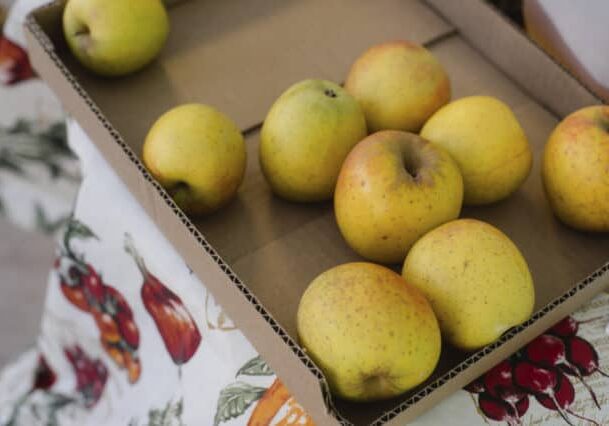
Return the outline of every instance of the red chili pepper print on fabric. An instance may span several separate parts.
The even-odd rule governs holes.
[[[197,350],[202,339],[199,329],[178,295],[173,292],[157,279],[147,268],[144,261],[137,251],[130,235],[126,235],[125,242],[125,249],[134,259],[143,277],[143,282],[141,290],[141,295],[145,308],[152,317],[160,333],[167,350],[175,364],[181,365],[189,361]]]
[[[84,283],[98,282],[102,282],[92,266],[88,264],[80,265],[73,259],[66,255],[63,259],[58,259],[56,264],[59,271],[63,267],[66,273],[60,274],[60,282],[61,290],[65,297],[76,307],[85,312],[91,312],[92,297],[89,293],[88,286]]]
[[[130,383],[137,382],[141,374],[141,363],[138,353],[140,338],[139,330],[135,322],[132,310],[125,298],[116,288],[104,282],[100,273],[80,256],[73,252],[70,243],[73,238],[96,238],[92,231],[82,223],[73,219],[69,222],[64,236],[63,249],[55,263],[55,267],[59,275],[61,291],[71,304],[82,311],[91,315],[100,333],[100,343],[102,347],[119,368],[127,370],[127,376]]]
[[[0,84],[10,85],[32,78],[34,73],[27,54],[23,48],[4,37],[0,35]]]

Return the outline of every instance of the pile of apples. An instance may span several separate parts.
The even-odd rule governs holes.
[[[325,374],[332,391],[342,398],[365,401],[394,397],[424,382],[435,370],[443,342],[465,351],[476,350],[496,340],[508,329],[527,320],[533,311],[535,291],[527,263],[514,243],[497,228],[477,220],[459,217],[463,205],[486,205],[507,198],[521,186],[530,173],[533,157],[526,135],[509,106],[490,96],[473,96],[451,101],[450,81],[441,64],[428,50],[414,43],[398,40],[371,47],[354,62],[343,86],[324,80],[307,80],[294,84],[274,102],[262,126],[259,153],[260,167],[273,193],[287,200],[304,203],[333,199],[337,225],[349,246],[367,261],[340,265],[319,275],[303,294],[297,314],[298,334],[303,347]],[[243,135],[230,118],[208,105],[185,104],[168,111],[151,127],[142,149],[145,166],[188,215],[204,215],[219,210],[234,197],[245,175],[246,153]],[[556,127],[545,148],[542,171],[547,197],[558,218],[578,230],[609,232],[609,106],[592,106],[573,113]],[[86,67],[102,75],[123,75],[138,70],[158,55],[168,34],[169,22],[160,0],[105,0],[95,8],[102,0],[68,0],[63,25],[70,48]],[[108,19],[133,20],[111,35],[93,26],[93,10]],[[156,31],[145,37],[125,29],[147,19],[155,23]],[[401,275],[380,264],[403,264]],[[118,45],[123,55],[109,55]]]

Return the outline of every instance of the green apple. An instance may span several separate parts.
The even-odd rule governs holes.
[[[187,214],[198,215],[207,214],[217,210],[229,202],[234,196],[243,179],[246,165],[246,151],[243,136],[232,120],[212,107],[200,104],[187,104],[175,108],[165,113],[154,123],[145,140],[143,148],[143,161],[150,172],[168,192]]]
[[[84,66],[97,74],[105,76],[119,76],[137,71],[153,60],[159,53],[166,41],[169,30],[169,20],[164,6],[161,0],[68,0],[63,16],[63,24],[64,36],[71,51]]]
[[[561,221],[577,229],[586,231],[609,232],[609,106],[591,106],[577,111],[569,115],[554,129],[546,144],[543,157],[542,174],[546,194],[553,210]]]
[[[467,205],[481,205],[495,202],[507,197],[519,188],[529,175],[532,165],[532,152],[525,134],[510,108],[498,99],[487,96],[471,96],[454,101],[437,111],[424,126],[421,132],[421,136],[445,148],[457,162],[462,173],[465,193],[463,202]]]
[[[495,341],[507,330],[529,319],[534,308],[535,292],[531,275],[525,259],[512,241],[498,229],[481,221],[469,219],[461,219],[444,224],[425,235],[410,250],[403,267],[403,276],[411,284],[419,289],[429,300],[438,319],[444,339],[461,350],[475,350]]]
[[[332,392],[343,398],[359,401],[368,401],[394,397],[424,382],[432,373],[438,361],[441,349],[441,338],[437,320],[430,305],[423,295],[396,273],[382,266],[361,262],[341,265],[322,273],[309,286],[301,298],[297,313],[297,329],[301,344],[324,373]]]
[[[359,105],[344,89],[332,82],[321,80],[305,80],[292,86],[277,99],[270,110],[263,124],[259,152],[259,157],[262,170],[273,191],[281,197],[292,201],[309,202],[331,199],[342,163],[353,146],[366,136],[366,127],[364,115]]]
[[[388,129],[418,132],[426,120],[438,109],[450,100],[451,92],[449,79],[443,67],[433,55],[424,47],[408,41],[397,41],[380,44],[372,47],[360,56],[351,67],[345,85],[346,90],[360,102],[365,112],[369,132]]]
[[[399,131],[387,130],[372,134],[357,145],[345,160],[339,176],[334,199],[336,219],[341,232],[349,245],[364,258],[381,263],[401,263],[414,242],[428,231],[441,224],[457,218],[461,210],[463,195],[463,183],[458,167],[447,152],[414,134]]]

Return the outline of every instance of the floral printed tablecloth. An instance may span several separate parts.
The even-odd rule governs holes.
[[[310,425],[314,424],[234,324],[170,245],[76,123],[68,120],[66,137],[81,163],[82,179],[72,214],[58,237],[56,262],[49,274],[44,314],[37,346],[0,373],[0,425],[127,425],[131,426],[190,425]],[[608,318],[609,294],[603,294],[464,389],[460,390],[413,423],[418,425],[539,424],[609,425],[609,340],[604,328]],[[55,103],[55,124],[39,129],[15,120],[5,130],[9,143],[35,151],[59,139],[64,129]],[[22,19],[23,11],[41,1],[18,0],[10,20]],[[44,154],[43,169],[52,177],[54,168],[47,160],[54,155]],[[38,81],[36,90],[46,94],[47,89]],[[23,41],[16,37],[8,41],[20,47]]]
[[[67,149],[64,116],[56,98],[43,82],[35,78],[24,49],[25,41],[21,26],[22,19],[34,3],[20,1],[13,4],[0,39],[0,215],[27,229],[35,229],[48,233],[55,233],[69,215],[80,178],[77,158]],[[6,9],[12,1],[1,0],[0,7]]]

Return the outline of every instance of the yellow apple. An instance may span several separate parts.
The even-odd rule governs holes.
[[[439,110],[427,121],[421,132],[421,136],[445,148],[458,163],[464,182],[464,204],[469,205],[481,205],[495,202],[507,197],[519,188],[526,179],[532,166],[532,153],[526,135],[510,108],[498,99],[487,96],[471,96],[454,101]]]
[[[68,0],[63,16],[64,36],[71,51],[85,67],[98,74],[105,76],[118,76],[128,74],[141,69],[156,57],[165,43],[169,30],[169,20],[164,6],[161,0]]]
[[[440,331],[433,310],[423,295],[396,273],[382,266],[363,262],[340,265],[321,274],[311,283],[301,298],[297,313],[297,328],[301,344],[324,373],[333,393],[343,398],[360,401],[368,401],[394,397],[420,384],[430,376],[438,361],[441,349]]]
[[[418,132],[426,120],[439,108],[450,100],[450,82],[444,69],[435,57],[424,47],[407,41],[395,41],[373,46],[359,57],[351,67],[345,85],[346,90],[360,102],[365,112],[369,132],[388,129]]]
[[[338,181],[334,198],[336,219],[341,232],[349,245],[362,256],[373,261],[385,263],[397,263],[403,261],[409,248],[421,236],[438,225],[457,218],[461,209],[463,194],[463,183],[458,167],[446,151],[413,134],[399,131],[387,130],[370,135],[355,147],[344,162]]]
[[[227,116],[211,107],[200,104],[187,104],[175,108],[165,113],[154,123],[145,140],[143,148],[143,161],[150,172],[168,192],[187,214],[198,215],[211,213],[229,202],[235,194],[242,181],[246,165],[246,151],[243,136],[237,127]]]
[[[511,327],[518,325],[530,318],[534,307],[535,293],[532,278],[525,260],[515,244],[502,232],[489,224],[474,219],[460,219],[445,224],[424,235],[410,250],[403,267],[403,276],[411,284],[418,288],[429,300],[438,319],[444,338],[453,345],[463,350],[475,350],[493,342]]]
[[[273,191],[279,196],[292,201],[309,202],[331,199],[342,163],[353,146],[366,136],[366,127],[364,115],[359,105],[344,89],[332,82],[321,80],[305,80],[290,87],[275,101],[264,122],[261,132],[259,155],[262,170]]]
[[[553,131],[546,144],[543,157],[542,174],[546,194],[553,210],[561,221],[577,229],[586,231],[609,232],[609,106],[591,106],[577,111],[566,117]]]

